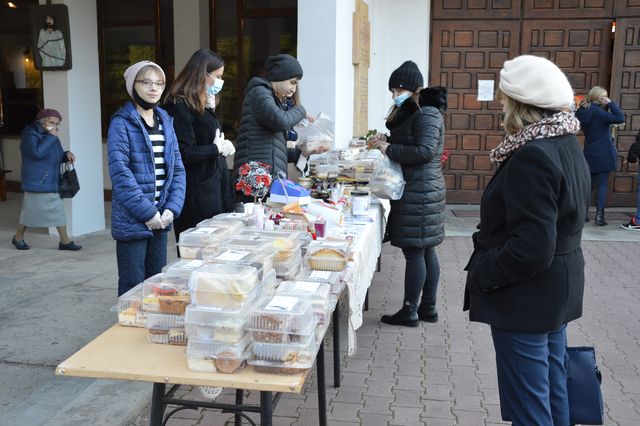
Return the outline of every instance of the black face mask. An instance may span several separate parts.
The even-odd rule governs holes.
[[[155,108],[158,104],[158,102],[151,103],[144,100],[138,95],[137,91],[133,87],[133,98],[136,103],[137,104],[145,110],[149,110]]]

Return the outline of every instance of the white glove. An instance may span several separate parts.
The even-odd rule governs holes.
[[[235,148],[233,144],[230,140],[226,139],[224,139],[224,133],[222,133],[223,143],[223,150],[222,155],[225,157],[232,155],[236,152]]]
[[[156,213],[152,218],[148,220],[145,224],[149,230],[155,230],[164,229],[164,225],[159,212],[156,212]]]
[[[174,219],[174,215],[172,211],[168,209],[165,209],[162,214],[161,219],[164,228],[168,227],[173,221]]]
[[[215,135],[213,143],[217,147],[220,154],[224,153],[223,152],[224,139],[219,129],[216,129]]]

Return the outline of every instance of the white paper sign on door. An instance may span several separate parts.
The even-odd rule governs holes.
[[[478,92],[477,101],[494,101],[494,80],[478,80]]]

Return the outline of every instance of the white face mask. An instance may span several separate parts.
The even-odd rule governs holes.
[[[216,78],[211,86],[209,86],[207,91],[209,95],[217,95],[222,89],[225,81],[219,78]]]
[[[396,106],[399,107],[408,99],[412,96],[411,92],[406,91],[400,94],[393,98],[393,100]]]

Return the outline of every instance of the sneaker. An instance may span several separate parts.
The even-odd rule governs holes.
[[[19,250],[29,250],[30,248],[26,242],[24,241],[26,240],[16,240],[15,235],[12,239],[12,244]]]
[[[81,246],[76,244],[72,241],[68,242],[70,243],[64,244],[61,242],[59,242],[59,250],[77,251],[81,249],[83,247]]]
[[[633,216],[629,222],[628,224],[622,224],[621,226],[623,229],[640,231],[640,225],[639,221],[636,216]]]

